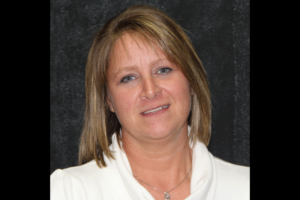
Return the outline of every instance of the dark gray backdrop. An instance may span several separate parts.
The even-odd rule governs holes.
[[[91,34],[97,30],[110,18],[131,5],[140,4],[148,4],[164,11],[174,19],[185,29],[189,32],[188,34],[207,72],[212,96],[212,134],[209,149],[212,154],[224,160],[237,164],[250,166],[249,138],[250,134],[250,29],[250,0],[85,0],[51,0],[50,19],[50,149],[50,175],[55,169],[69,167],[77,165],[78,147],[83,121],[84,111],[84,81],[86,58],[92,38]]]

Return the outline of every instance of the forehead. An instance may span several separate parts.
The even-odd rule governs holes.
[[[139,35],[135,34],[133,34],[125,33],[122,37],[118,39],[115,43],[111,53],[109,65],[110,66],[118,65],[125,62],[130,62],[128,63],[140,61],[142,60],[145,61],[153,59],[166,59],[165,55],[155,42],[156,41],[151,41],[146,39]]]

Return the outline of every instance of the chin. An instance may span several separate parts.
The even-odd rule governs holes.
[[[147,136],[152,139],[162,139],[167,137],[173,133],[180,130],[176,130],[177,128],[173,126],[165,126],[167,125],[161,126],[157,125],[153,127],[148,129],[149,130],[144,132],[144,133],[146,132],[148,133]]]

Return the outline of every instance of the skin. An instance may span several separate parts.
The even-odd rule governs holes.
[[[121,125],[123,148],[128,158],[134,175],[150,185],[164,191],[169,191],[180,183],[186,176],[192,165],[192,151],[189,146],[187,120],[190,110],[192,94],[190,84],[174,63],[170,62],[159,48],[154,46],[155,50],[145,41],[137,37],[125,33],[122,38],[127,50],[126,51],[120,39],[117,41],[111,56],[108,71],[108,96],[107,101],[110,106],[111,111],[116,113]],[[178,187],[170,193],[172,200],[183,199],[190,195],[190,183],[191,173],[189,173],[188,178]],[[151,194],[156,199],[164,199],[164,194],[141,182],[140,182]],[[167,106],[169,107],[154,113],[145,114],[145,112],[161,106]]]

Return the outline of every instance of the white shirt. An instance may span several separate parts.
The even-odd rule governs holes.
[[[50,183],[50,190],[51,200],[154,200],[151,194],[133,177],[130,165],[126,155],[122,149],[118,146],[115,133],[112,138],[112,143],[110,149],[113,153],[115,160],[109,159],[104,155],[104,157],[107,167],[99,168],[94,160],[83,165],[64,169],[57,169],[51,174]],[[249,167],[241,166],[232,164],[215,157],[209,152],[204,144],[198,141],[193,148],[193,155],[192,174],[190,188],[190,194],[185,200],[250,200],[249,187]],[[170,194],[172,200],[172,191]],[[162,192],[162,199],[164,195]]]

